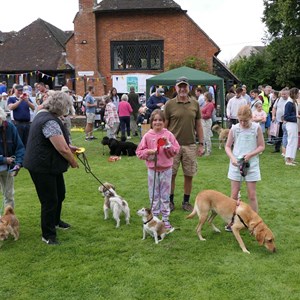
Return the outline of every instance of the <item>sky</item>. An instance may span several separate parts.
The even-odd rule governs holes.
[[[263,0],[173,0],[183,8],[188,14],[209,37],[218,45],[221,50],[218,58],[224,62],[228,62],[245,46],[263,46],[262,39],[264,35],[265,28],[261,20],[263,13]],[[1,11],[7,13],[1,14],[0,21],[0,31],[5,32],[14,31],[18,31],[25,27],[37,19],[40,18],[63,30],[73,30],[73,21],[78,9],[78,0],[53,0],[49,1],[41,0],[1,0]]]

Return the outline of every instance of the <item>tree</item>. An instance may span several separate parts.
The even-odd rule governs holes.
[[[231,63],[230,68],[235,75],[241,80],[243,84],[246,84],[249,89],[257,88],[261,84],[267,83],[273,86],[277,85],[276,84],[275,75],[273,71],[273,67],[271,62],[271,58],[266,48],[260,52],[256,54],[252,54],[252,55],[248,57],[244,57]]]
[[[264,16],[262,19],[265,23],[268,29],[267,40],[268,44],[262,52],[234,62],[230,65],[230,69],[249,87],[256,87],[260,84],[268,83],[277,89],[287,86],[300,86],[300,74],[299,70],[300,62],[300,0],[264,0]]]
[[[169,70],[185,66],[199,70],[203,71],[208,72],[208,65],[205,59],[197,57],[191,56],[187,57],[182,61],[180,62],[174,62],[169,64],[167,68]]]
[[[276,71],[276,77],[275,84],[281,86],[299,86],[300,82],[299,64],[300,62],[300,0],[264,0],[264,16],[262,20],[264,21],[268,29],[270,43],[266,50],[269,53],[270,61]]]
[[[300,18],[299,14],[300,10],[300,0],[264,0],[264,16],[262,19],[266,25],[270,34],[271,34],[272,38],[278,38],[290,36],[296,36],[300,34]]]

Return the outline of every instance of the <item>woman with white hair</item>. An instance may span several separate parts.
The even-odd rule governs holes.
[[[10,206],[14,207],[14,176],[16,176],[22,164],[25,151],[25,148],[21,140],[16,127],[10,122],[6,122],[6,114],[4,110],[0,107],[0,184],[1,188],[4,198],[4,206],[10,205]]]
[[[55,245],[59,244],[56,238],[56,228],[67,229],[71,226],[60,219],[61,214],[62,204],[65,197],[65,186],[63,173],[67,171],[69,165],[73,168],[78,168],[78,164],[74,156],[74,152],[79,148],[70,145],[69,140],[68,133],[59,117],[65,115],[69,110],[72,103],[69,96],[63,92],[51,92],[43,103],[41,108],[38,112],[33,121],[30,130],[26,152],[24,160],[24,165],[29,171],[37,192],[41,205],[41,217],[42,241],[48,244]]]
[[[121,100],[119,104],[119,114],[120,124],[121,130],[122,140],[126,140],[125,133],[126,131],[127,133],[127,139],[131,139],[130,132],[130,116],[133,111],[133,109],[129,103],[128,102],[128,96],[127,94],[123,94],[121,98]]]

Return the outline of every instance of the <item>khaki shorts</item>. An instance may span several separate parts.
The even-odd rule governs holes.
[[[179,152],[174,158],[172,169],[172,175],[176,175],[180,164],[181,162],[182,166],[183,174],[186,176],[195,176],[197,173],[197,165],[198,167],[197,160],[197,148],[196,144],[190,144],[192,145],[180,146],[180,150]]]
[[[95,120],[95,114],[93,113],[86,113],[87,121],[87,123],[93,124]]]

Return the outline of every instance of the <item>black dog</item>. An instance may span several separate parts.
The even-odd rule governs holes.
[[[136,154],[137,145],[131,142],[121,141],[116,140],[116,139],[105,137],[103,137],[103,139],[101,143],[104,145],[108,145],[108,146],[110,150],[110,155],[120,156],[121,155],[135,156]]]

